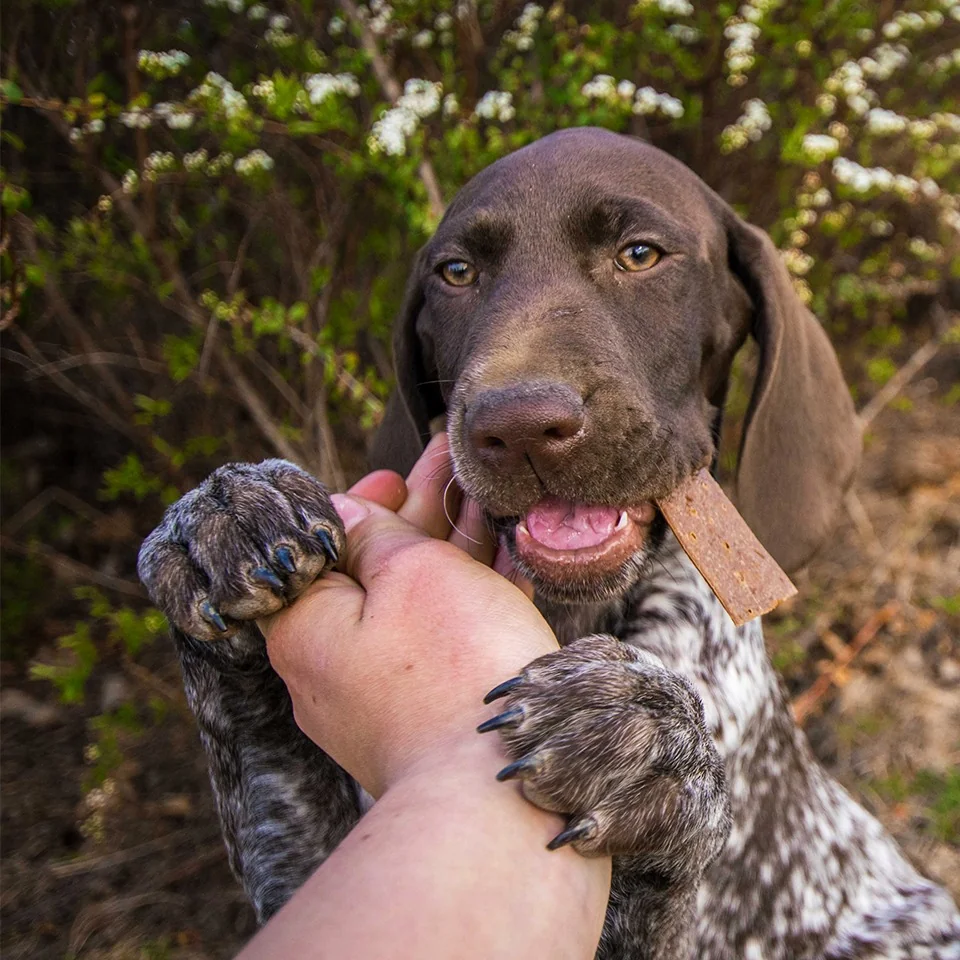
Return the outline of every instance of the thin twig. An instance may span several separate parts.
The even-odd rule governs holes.
[[[28,358],[36,365],[33,369],[45,370],[46,376],[79,404],[92,412],[105,423],[125,436],[133,440],[137,439],[136,432],[130,424],[117,415],[97,397],[75,384],[60,371],[50,368],[49,362],[32,340],[19,325],[14,324],[10,328],[11,334],[17,339]]]
[[[859,414],[862,428],[866,429],[877,415],[891,402],[937,353],[943,341],[942,335],[937,335],[922,345],[884,386],[864,407]]]
[[[900,603],[892,600],[873,614],[864,624],[853,639],[831,665],[829,670],[819,676],[812,686],[793,701],[792,708],[796,723],[801,726],[817,707],[822,699],[835,683],[841,671],[848,667],[860,652],[899,611]]]
[[[74,579],[91,582],[108,589],[144,600],[146,594],[142,587],[133,582],[101,572],[89,566],[64,555],[41,543],[25,545],[13,540],[5,535],[0,535],[0,546],[6,550],[10,550],[23,556],[37,556],[42,559],[54,570]]]
[[[109,516],[75,495],[57,486],[51,486],[46,488],[30,500],[7,521],[3,525],[4,534],[11,537],[43,511],[50,503],[58,502],[93,524],[109,522]]]
[[[49,374],[54,371],[61,372],[65,370],[86,366],[99,366],[104,365],[126,367],[156,374],[166,373],[166,368],[164,364],[143,358],[103,351],[93,353],[75,354],[58,361],[50,361],[42,367],[33,368],[26,373],[25,378],[32,379]]]
[[[156,852],[170,849],[189,840],[192,845],[213,835],[214,831],[210,829],[198,830],[194,827],[174,831],[125,849],[97,856],[80,857],[51,864],[48,868],[51,874],[58,879],[67,878],[91,872],[111,869]]]

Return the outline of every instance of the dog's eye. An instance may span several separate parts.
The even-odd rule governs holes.
[[[471,285],[475,282],[478,276],[478,271],[469,263],[459,260],[454,260],[443,263],[438,270],[445,282],[453,286],[463,287]]]
[[[616,265],[623,271],[636,272],[649,269],[659,262],[662,257],[662,251],[650,245],[642,243],[634,243],[628,245],[621,250],[615,259]]]

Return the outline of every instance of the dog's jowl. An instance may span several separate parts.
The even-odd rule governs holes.
[[[514,769],[529,800],[569,816],[556,844],[615,857],[612,891],[599,957],[769,960],[960,957],[960,918],[948,894],[916,873],[881,826],[817,765],[793,720],[765,651],[759,619],[737,629],[671,536],[653,503],[712,460],[732,359],[749,335],[759,343],[759,369],[742,442],[737,481],[738,507],[766,547],[787,570],[800,566],[831,533],[834,513],[859,459],[859,428],[837,361],[820,324],[797,298],[775,248],[682,164],[643,142],[598,130],[580,129],[556,133],[493,164],[464,187],[416,261],[396,329],[397,388],[374,448],[374,464],[406,472],[418,456],[435,417],[445,417],[459,484],[486,512],[561,640],[562,649],[529,665],[498,701],[504,721],[493,723],[512,757],[540,757]],[[140,576],[175,628],[188,695],[201,727],[231,860],[262,920],[273,914],[356,823],[368,797],[296,728],[282,682],[270,669],[255,619],[287,603],[334,564],[345,540],[324,487],[288,462],[258,465],[228,465],[172,507],[140,552]],[[610,722],[598,722],[597,704],[608,704]]]

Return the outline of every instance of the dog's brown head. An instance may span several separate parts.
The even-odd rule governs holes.
[[[832,515],[858,461],[859,429],[835,355],[818,322],[801,303],[768,236],[744,222],[687,167],[646,143],[595,128],[557,132],[493,164],[465,186],[418,257],[395,334],[398,391],[373,454],[378,464],[405,471],[419,453],[432,419],[445,414],[459,482],[496,522],[521,569],[547,598],[564,601],[597,600],[621,592],[640,575],[657,521],[653,502],[714,457],[717,414],[724,401],[731,362],[749,332],[760,345],[760,366],[740,452],[738,506],[761,540],[787,570],[802,564],[827,535]]]

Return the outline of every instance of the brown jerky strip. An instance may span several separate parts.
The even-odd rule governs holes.
[[[737,627],[767,612],[797,592],[795,586],[755,536],[718,484],[706,469],[702,469],[657,504],[682,547],[711,588]]]

